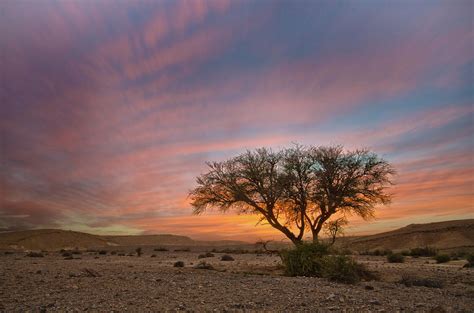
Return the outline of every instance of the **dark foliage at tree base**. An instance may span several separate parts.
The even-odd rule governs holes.
[[[328,248],[326,245],[314,243],[310,244],[306,244],[299,245],[294,249],[281,252],[281,256],[285,270],[285,274],[289,276],[309,276],[326,278],[333,281],[352,284],[364,280],[370,280],[376,278],[368,271],[365,266],[356,262],[349,256],[328,255]]]

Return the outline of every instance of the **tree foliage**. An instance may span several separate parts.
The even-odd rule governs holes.
[[[260,218],[260,222],[265,222],[281,232],[295,244],[301,243],[306,232],[311,232],[314,241],[318,241],[318,236],[324,224],[336,213],[341,215],[354,214],[366,219],[373,217],[375,205],[389,203],[391,196],[386,190],[392,183],[391,179],[395,172],[393,168],[388,162],[367,150],[344,151],[343,146],[318,147],[295,146],[275,152],[269,149],[263,148],[243,153],[226,161],[207,163],[208,171],[197,178],[197,185],[190,193],[191,202],[195,214],[200,214],[210,208],[217,208],[224,212],[232,208],[239,213],[257,214]]]

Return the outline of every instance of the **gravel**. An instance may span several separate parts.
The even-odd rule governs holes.
[[[42,258],[19,258],[19,254],[0,255],[0,312],[98,311],[211,311],[242,312],[246,311],[315,312],[474,312],[474,270],[462,268],[462,262],[439,265],[411,259],[402,264],[390,264],[378,257],[364,257],[358,258],[379,274],[380,280],[351,285],[338,284],[319,278],[281,276],[281,270],[278,266],[278,256],[248,254],[234,255],[235,262],[224,262],[217,258],[209,258],[205,260],[214,270],[195,269],[190,263],[198,258],[199,252],[159,252],[155,258],[146,258],[106,255],[96,259],[94,254],[83,254],[81,259],[64,261],[60,254],[50,253]],[[408,287],[398,282],[403,275],[415,275],[443,279],[446,283],[444,288]],[[186,266],[181,268],[172,267],[176,259],[185,261]]]

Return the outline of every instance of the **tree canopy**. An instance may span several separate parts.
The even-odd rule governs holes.
[[[196,178],[197,186],[189,193],[195,214],[200,214],[211,208],[216,208],[224,212],[230,209],[259,216],[261,222],[265,222],[281,232],[295,244],[302,243],[305,233],[310,232],[314,241],[318,241],[318,236],[324,225],[332,216],[353,214],[368,219],[374,216],[375,207],[379,204],[388,204],[392,198],[387,189],[392,185],[392,180],[395,170],[387,161],[367,149],[345,151],[342,146],[307,146],[296,145],[279,151],[263,148],[246,152],[223,162],[208,162],[208,171]]]

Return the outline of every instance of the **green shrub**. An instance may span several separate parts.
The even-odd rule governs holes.
[[[304,243],[291,250],[286,250],[281,252],[282,261],[285,268],[285,274],[289,276],[314,276],[321,277],[322,275],[321,269],[322,267],[321,257],[328,254],[328,246],[321,244],[310,244]]]
[[[410,249],[410,255],[413,257],[431,257],[436,256],[437,252],[438,251],[434,248],[430,247],[418,247],[420,248],[416,248]]]
[[[466,256],[466,260],[469,262],[467,263],[462,267],[467,268],[473,268],[474,266],[474,255],[472,252],[471,254],[467,254]]]
[[[434,259],[435,259],[437,263],[445,263],[450,261],[451,259],[449,255],[443,254],[439,254],[434,257]]]
[[[403,263],[405,259],[405,258],[402,254],[398,253],[393,253],[388,255],[387,256],[387,261],[390,263]]]
[[[329,280],[344,283],[353,284],[358,282],[364,279],[367,280],[373,279],[374,277],[367,269],[363,264],[358,263],[350,257],[346,256],[324,256],[321,258],[322,264],[321,262],[322,277],[329,279]]]
[[[227,255],[223,255],[221,258],[221,261],[234,261],[234,258],[232,256],[225,254]]]
[[[474,263],[474,254],[468,254],[466,258],[466,260],[470,263]]]
[[[363,265],[356,262],[349,256],[338,255],[328,255],[328,246],[321,244],[316,244],[315,243],[298,245],[295,249],[282,251],[281,255],[286,275],[291,276],[309,276],[322,277],[334,281],[345,283],[355,283],[363,279],[370,279],[374,278]]]

